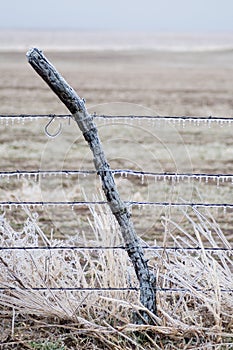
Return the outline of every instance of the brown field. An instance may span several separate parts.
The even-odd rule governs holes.
[[[47,56],[81,97],[85,97],[88,110],[92,113],[116,115],[161,115],[232,116],[233,106],[233,51],[199,52],[178,53],[141,51],[101,51],[99,52],[44,52]],[[139,122],[130,120],[110,122],[97,119],[100,135],[110,164],[113,169],[117,168],[159,172],[233,173],[232,126],[222,126],[215,124],[199,126],[191,124],[175,125],[164,123]],[[62,120],[62,134],[52,140],[45,135],[44,126],[48,123],[44,120],[10,124],[1,123],[0,144],[0,170],[38,170],[72,169],[74,170],[93,169],[92,156],[77,127],[72,120],[70,126],[67,120]],[[5,52],[0,54],[0,114],[67,114],[67,110],[27,63],[24,52]],[[123,200],[146,201],[174,201],[226,203],[232,203],[232,181],[217,186],[214,182],[204,183],[182,181],[178,183],[165,182],[147,178],[143,181],[137,177],[115,177]],[[99,181],[94,175],[86,177],[81,176],[57,177],[45,177],[36,182],[32,179],[1,179],[0,188],[0,200],[45,200],[57,201],[62,200],[93,200],[101,198]],[[73,212],[70,208],[34,209],[40,213],[39,221],[49,235],[52,227],[57,237],[89,230],[87,223],[88,210],[75,208]],[[152,241],[156,240],[161,243],[163,239],[163,227],[160,220],[164,213],[164,209],[151,208],[140,211],[136,206],[132,213],[136,229],[142,238]],[[221,209],[211,211],[227,236],[232,234],[232,213],[229,209],[226,216]],[[19,209],[6,210],[6,215],[19,227],[25,212]],[[186,225],[183,215],[175,210],[171,210],[172,218]],[[49,130],[55,130],[60,124],[56,120]]]

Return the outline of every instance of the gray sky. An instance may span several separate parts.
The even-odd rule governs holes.
[[[180,31],[198,32],[209,31],[220,31],[233,32],[233,0],[127,0],[42,0],[38,1],[28,0],[0,0],[0,28],[14,29],[15,28],[25,29],[29,28],[56,29],[110,30],[119,31]]]

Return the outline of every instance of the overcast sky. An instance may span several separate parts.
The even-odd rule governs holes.
[[[0,28],[6,28],[11,29],[18,28],[25,29],[30,28],[39,29],[74,29],[93,30],[97,29],[101,30],[128,31],[151,31],[155,32],[174,31],[202,32],[217,31],[233,32],[233,0],[123,0],[42,0],[38,1],[28,0],[0,0]]]

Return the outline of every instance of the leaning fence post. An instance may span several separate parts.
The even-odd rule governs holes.
[[[28,62],[49,86],[70,111],[74,119],[77,123],[85,139],[88,143],[93,154],[95,168],[102,181],[102,186],[108,203],[112,212],[118,221],[125,244],[125,248],[133,264],[140,286],[140,302],[151,312],[156,315],[156,295],[155,276],[150,271],[142,248],[133,226],[127,206],[121,199],[119,194],[110,168],[105,156],[104,151],[99,138],[97,128],[93,120],[93,116],[89,114],[85,106],[85,103],[67,83],[57,71],[54,66],[50,63],[39,49],[33,47],[27,54]],[[143,312],[141,315],[145,322],[151,323],[152,321],[147,312]],[[138,318],[137,322],[143,322]]]

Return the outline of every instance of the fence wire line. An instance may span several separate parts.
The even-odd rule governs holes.
[[[71,206],[73,210],[75,206],[84,206],[105,205],[109,203],[106,201],[19,201],[21,202],[13,201],[0,201],[0,207],[8,206],[10,209],[14,206],[16,208],[19,206],[33,206],[31,207],[39,206],[44,207],[53,206],[51,207],[60,206]],[[141,202],[135,201],[124,201],[125,204],[132,207],[135,206],[148,206],[171,207],[184,207],[201,208],[201,207],[205,208],[209,207],[214,208],[233,208],[233,203],[191,203],[193,202],[188,203],[182,202],[183,203],[177,202],[178,203],[172,202],[150,202],[144,201],[146,202],[140,201]]]
[[[143,120],[176,121],[188,121],[199,122],[197,121],[204,122],[213,122],[211,121],[220,122],[233,122],[233,117],[211,116],[162,116],[156,115],[152,116],[148,115],[117,115],[119,116],[111,115],[99,115],[95,113],[91,115],[96,119],[107,119],[112,120],[131,119],[129,120],[136,119]],[[0,120],[7,120],[11,119],[16,120],[27,119],[33,121],[37,119],[49,119],[54,117],[62,119],[68,119],[72,118],[72,115],[68,114],[17,114],[19,115],[11,114],[7,114],[5,115],[0,115]]]
[[[0,247],[0,250],[4,251],[5,250],[49,250],[47,251],[56,250],[126,250],[126,246],[23,246],[25,247],[19,246],[15,246],[11,247],[7,246],[2,246],[4,247]],[[143,246],[142,244],[141,248],[146,250],[169,251],[203,251],[216,252],[220,251],[233,252],[233,248],[209,247],[182,247],[174,246],[170,247],[160,246]]]
[[[227,174],[199,173],[184,173],[164,172],[164,173],[145,171],[140,171],[128,169],[114,169],[109,171],[114,175],[120,175],[126,177],[129,175],[141,177],[153,177],[158,180],[163,180],[182,181],[186,179],[191,180],[196,180],[208,182],[208,180],[212,180],[220,184],[220,182],[229,181],[229,180],[233,182],[233,174]],[[65,175],[65,176],[74,175],[84,175],[82,176],[91,175],[97,175],[97,171],[93,170],[74,170],[68,169],[66,170],[26,170],[4,171],[0,171],[0,177],[8,177],[17,176],[18,180],[21,177],[28,176],[29,178],[34,176],[35,180],[38,180],[39,177]]]
[[[233,121],[233,117],[217,117],[171,116],[137,116],[133,115],[123,116],[118,116],[98,115],[94,114],[95,119],[112,120],[140,120],[178,122],[178,123],[187,121],[197,124],[202,123],[209,125],[213,122],[222,125],[227,124],[231,125]],[[209,179],[217,181],[233,179],[233,174],[208,174],[202,173],[198,174],[188,173],[179,174],[175,173],[160,173],[136,171],[125,169],[112,170],[113,174],[141,176],[151,176],[169,180],[183,180],[184,178],[193,179],[205,179],[207,183]],[[5,176],[16,176],[25,175],[29,176],[63,175],[72,175],[81,174],[83,175],[96,174],[95,171],[82,170],[77,171],[71,170],[65,170],[51,171],[47,170],[29,171],[20,171],[6,171],[0,172],[0,177]],[[140,289],[136,287],[118,288],[111,287],[105,288],[58,287],[54,288],[44,287],[20,288],[20,290],[39,291],[139,291]],[[223,203],[179,203],[157,202],[125,202],[129,205],[142,205],[171,206],[209,207],[216,207],[233,208],[233,204]],[[112,247],[88,247],[84,246],[54,247],[47,246],[45,247],[0,247],[0,250],[36,250],[40,249],[53,250],[87,250],[126,249],[122,246]],[[86,205],[105,204],[108,202],[18,202],[8,202],[0,202],[0,206],[11,206],[26,205],[33,206],[37,205],[41,206],[56,205],[69,205],[73,206],[80,205]],[[71,120],[72,115],[56,115],[52,114],[46,115],[30,115],[22,114],[20,115],[0,115],[0,121],[17,120],[17,121],[26,120],[34,121],[38,119],[49,119],[53,117]],[[181,250],[198,251],[202,250],[214,252],[219,251],[233,252],[233,249],[226,248],[176,247],[161,247],[143,246],[142,249],[153,250],[176,251]],[[156,291],[165,292],[190,292],[190,289],[176,288],[156,288]],[[8,287],[6,288],[0,288],[0,291],[19,290],[15,287]],[[233,289],[219,289],[222,292],[232,293]],[[207,292],[212,290],[205,290],[194,288],[196,291]]]
[[[21,288],[13,287],[2,287],[4,288],[0,288],[0,291],[8,291],[12,290],[21,291],[23,290],[28,291],[101,291],[140,291],[141,288],[135,287],[104,287],[100,288],[88,287],[84,288],[80,287],[19,287]],[[189,292],[193,293],[193,291],[186,288],[154,288],[159,292],[167,292],[165,293],[172,292]],[[211,289],[203,289],[192,287],[195,291],[200,292],[213,292],[213,290]],[[218,290],[221,292],[228,293],[232,293],[233,289],[229,289],[221,288]]]

